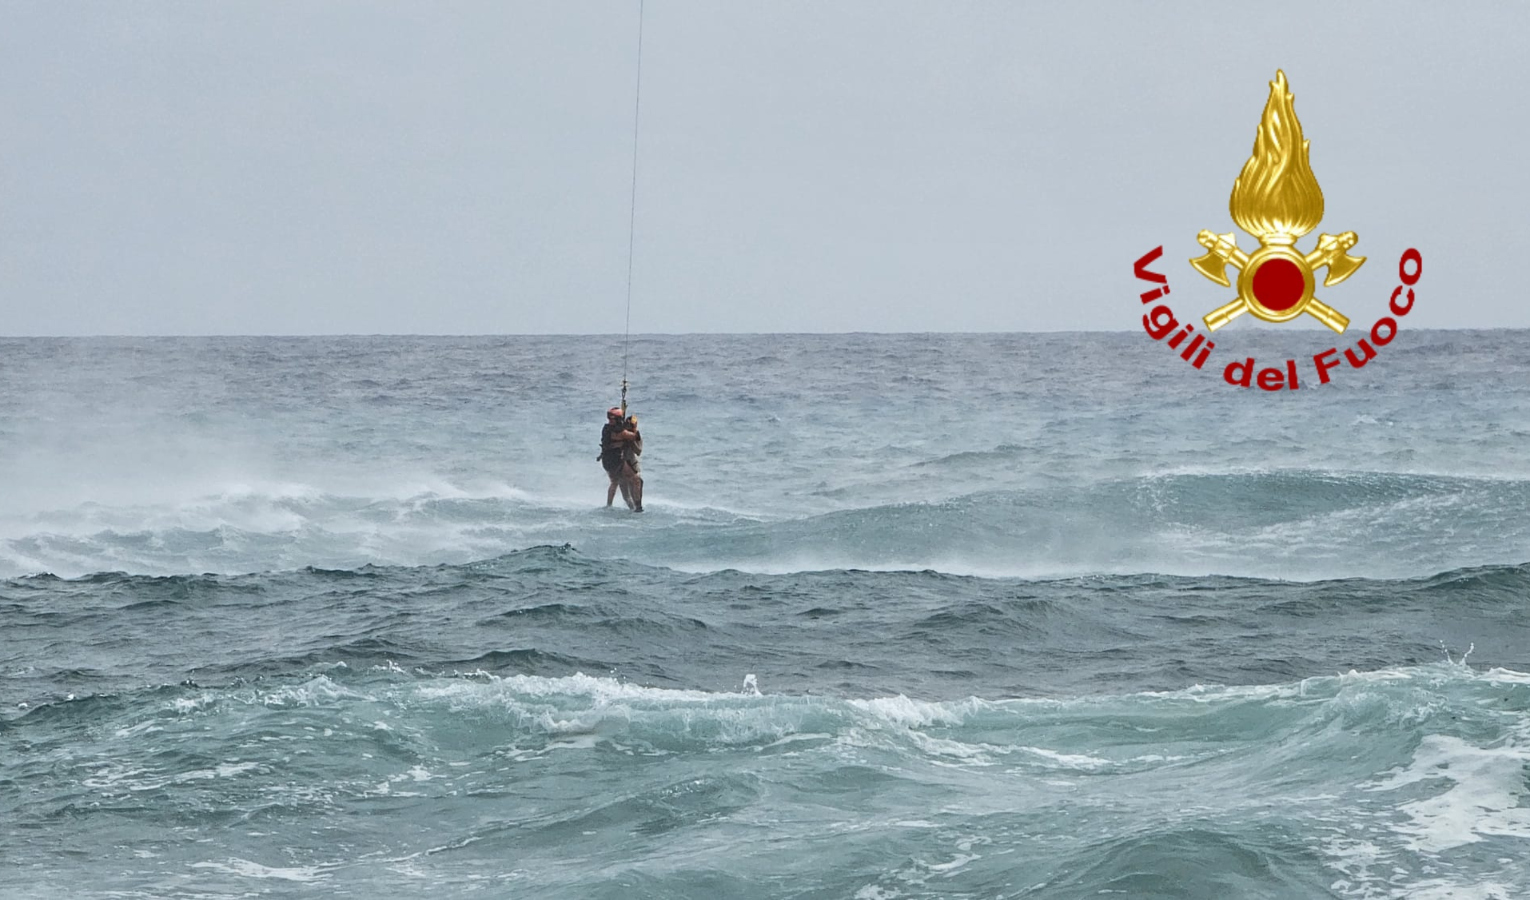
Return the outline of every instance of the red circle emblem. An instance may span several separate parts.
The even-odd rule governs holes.
[[[1252,290],[1259,303],[1273,312],[1283,312],[1295,306],[1302,298],[1306,289],[1304,276],[1299,266],[1287,259],[1273,258],[1262,263],[1252,278]]]

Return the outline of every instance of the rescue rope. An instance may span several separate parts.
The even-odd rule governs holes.
[[[640,116],[643,24],[643,0],[639,0],[639,9],[637,51],[637,72],[635,93],[631,190],[629,209],[629,252],[627,276],[626,309],[626,321],[624,329],[623,366],[621,389],[621,409],[625,416],[627,410],[628,370],[630,339],[630,325],[635,234],[635,207],[638,170],[638,141]]]

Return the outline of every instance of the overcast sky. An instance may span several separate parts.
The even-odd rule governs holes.
[[[1196,316],[1232,298],[1188,267],[1199,229],[1234,230],[1226,205],[1278,67],[1286,70],[1327,207],[1320,231],[1356,231],[1369,262],[1355,277],[1318,295],[1364,325],[1382,314],[1402,250],[1416,245],[1425,259],[1420,301],[1404,327],[1530,327],[1530,305],[1517,271],[1529,243],[1526,94],[1530,4],[1226,4],[645,0],[632,326],[634,332],[1115,330],[1140,327],[1132,260],[1162,243],[1174,300]],[[639,2],[20,2],[0,0],[0,335],[621,332],[625,305]]]

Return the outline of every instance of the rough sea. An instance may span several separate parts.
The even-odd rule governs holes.
[[[603,508],[606,478],[596,459],[604,410],[620,399],[621,337],[0,339],[0,898],[845,898],[1397,898],[1530,898],[1530,333],[1404,330],[1364,370],[1336,369],[1333,384],[1268,394],[1223,383],[1224,350],[1200,373],[1143,334],[639,336],[630,343],[631,404],[644,434],[645,514]],[[1237,355],[1310,360],[1324,332],[1245,328]]]

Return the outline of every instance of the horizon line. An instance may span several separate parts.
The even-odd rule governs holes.
[[[541,337],[602,338],[622,338],[630,336],[611,332],[380,332],[253,332],[179,333],[0,334],[0,340],[56,339],[239,338],[416,337],[447,338]],[[827,336],[935,336],[1066,335],[1082,334],[1113,335],[1134,333],[1140,329],[1056,329],[1037,331],[883,331],[859,330],[825,331],[686,331],[666,332],[662,331],[631,333],[630,338],[657,337]],[[1530,331],[1530,326],[1504,326],[1486,327],[1456,326],[1445,327],[1410,328],[1415,332]],[[1291,329],[1322,334],[1321,328]]]

